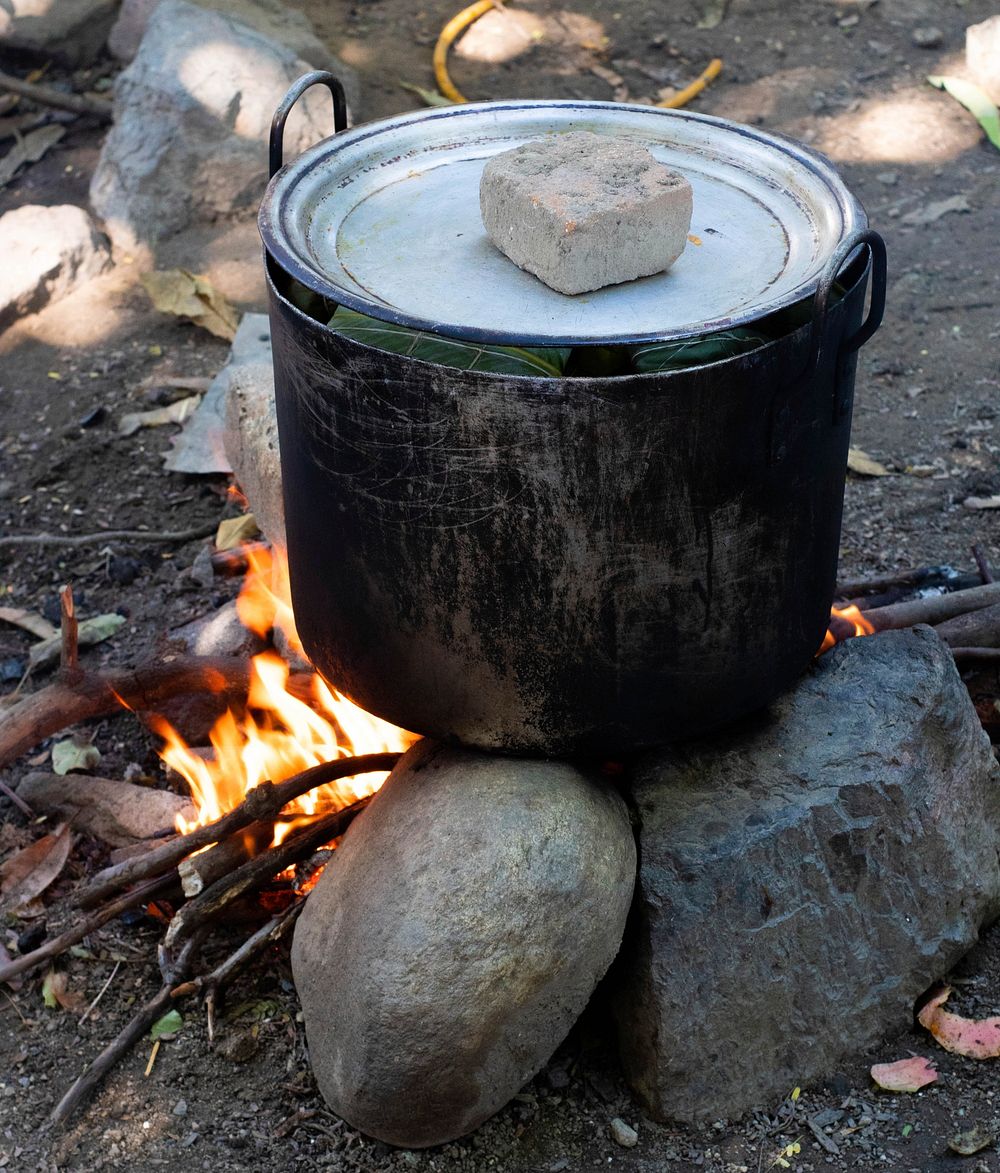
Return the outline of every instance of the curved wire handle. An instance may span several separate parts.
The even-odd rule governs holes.
[[[317,70],[306,74],[293,83],[278,106],[272,119],[269,142],[269,177],[273,177],[283,166],[283,139],[286,120],[293,107],[306,90],[316,85],[325,85],[331,92],[334,114],[334,134],[347,128],[347,109],[343,86],[337,77],[330,72]]]
[[[821,275],[813,301],[809,352],[802,378],[808,380],[814,376],[818,367],[825,331],[826,318],[833,287],[842,269],[850,257],[859,247],[867,245],[871,257],[872,273],[871,300],[867,317],[855,333],[841,343],[841,354],[853,353],[872,337],[879,327],[884,313],[887,282],[887,254],[883,238],[871,228],[856,232],[843,240],[830,258]]]

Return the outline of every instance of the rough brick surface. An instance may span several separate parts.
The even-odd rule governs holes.
[[[617,965],[622,985],[616,1004],[623,1062],[634,1090],[654,1117],[686,1120],[732,1118],[780,1099],[793,1087],[831,1074],[841,1059],[911,1025],[914,1000],[976,942],[979,927],[1000,913],[1000,782],[991,749],[947,648],[928,627],[850,641],[822,658],[802,683],[764,714],[725,734],[648,755],[640,765],[633,793],[640,825],[640,872],[632,921]]]
[[[485,166],[479,191],[483,223],[494,244],[511,260],[563,294],[578,294],[666,270],[683,251],[692,216],[692,189],[686,178],[659,164],[645,148],[630,140],[574,131],[529,143],[494,157]]]
[[[994,102],[1000,103],[1000,13],[978,24],[968,27],[966,31],[966,62],[969,70],[977,84],[983,88]]]

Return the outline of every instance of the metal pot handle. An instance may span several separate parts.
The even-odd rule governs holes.
[[[293,83],[278,106],[272,119],[269,142],[269,176],[273,177],[283,166],[283,141],[285,122],[293,107],[306,90],[315,85],[324,85],[331,91],[334,114],[334,134],[347,128],[347,109],[343,86],[335,75],[327,71],[313,71],[304,75]]]
[[[822,273],[814,297],[810,333],[810,348],[802,379],[807,381],[813,378],[819,366],[821,349],[826,332],[825,327],[830,298],[840,272],[852,254],[861,246],[867,245],[871,257],[872,271],[871,299],[867,318],[853,335],[841,343],[840,357],[846,356],[857,350],[874,335],[881,323],[884,311],[887,282],[887,259],[885,242],[872,228],[855,232],[844,240],[833,253]]]

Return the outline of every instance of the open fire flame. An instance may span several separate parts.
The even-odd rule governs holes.
[[[830,624],[818,654],[823,654],[845,639],[875,634],[875,629],[856,605],[852,604],[844,608],[832,607]]]
[[[292,675],[287,662],[271,650],[253,657],[246,713],[239,716],[229,709],[213,726],[209,738],[213,752],[209,758],[191,748],[174,728],[161,718],[156,727],[164,742],[159,752],[164,761],[187,780],[197,813],[195,820],[176,819],[177,831],[184,832],[217,819],[239,804],[250,790],[267,779],[275,783],[325,761],[363,754],[406,750],[415,737],[357,707],[314,674],[301,686]],[[248,572],[236,606],[242,624],[263,637],[276,627],[282,632],[291,654],[304,658],[292,612],[287,563],[283,552],[247,547]],[[377,791],[388,774],[381,772],[352,777],[316,788],[285,808],[283,819],[275,824],[275,845],[307,818],[344,807]]]

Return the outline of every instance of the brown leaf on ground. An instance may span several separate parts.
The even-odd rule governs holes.
[[[976,1059],[1000,1058],[1000,1015],[980,1020],[969,1019],[941,1009],[952,992],[949,987],[945,987],[923,1006],[918,1015],[918,1020],[935,1038],[942,1047],[949,1052]]]
[[[57,142],[66,134],[65,127],[54,125],[47,125],[32,131],[20,138],[5,156],[0,161],[0,188],[4,187],[25,164],[37,162]]]
[[[859,448],[851,447],[848,454],[848,470],[858,475],[878,477],[890,475],[889,470],[881,463]]]
[[[201,402],[201,395],[195,395],[177,401],[167,406],[139,412],[126,413],[120,420],[118,431],[121,436],[128,436],[145,427],[154,427],[170,424],[183,424],[194,412]]]
[[[871,1077],[879,1087],[891,1092],[915,1092],[938,1079],[938,1074],[928,1059],[917,1056],[889,1063],[873,1065],[870,1070]]]
[[[58,629],[42,616],[23,608],[15,607],[0,607],[0,620],[18,627],[41,639],[45,639],[57,635]]]
[[[235,518],[225,519],[219,525],[215,540],[216,549],[222,551],[236,548],[244,542],[259,536],[260,532],[253,514],[249,513]]]
[[[0,896],[7,907],[13,910],[38,898],[57,878],[67,862],[72,844],[69,824],[61,824],[56,830],[44,836],[7,859],[0,868]]]
[[[185,318],[206,329],[216,336],[230,341],[234,339],[238,321],[237,311],[209,281],[184,269],[150,271],[142,275],[141,281],[155,308],[160,311]]]
[[[57,1005],[64,1009],[72,1011],[79,1011],[83,1009],[86,1003],[86,998],[81,992],[68,990],[68,979],[66,973],[62,971],[51,970],[46,974],[42,989],[43,999],[46,1006],[53,1009]]]

